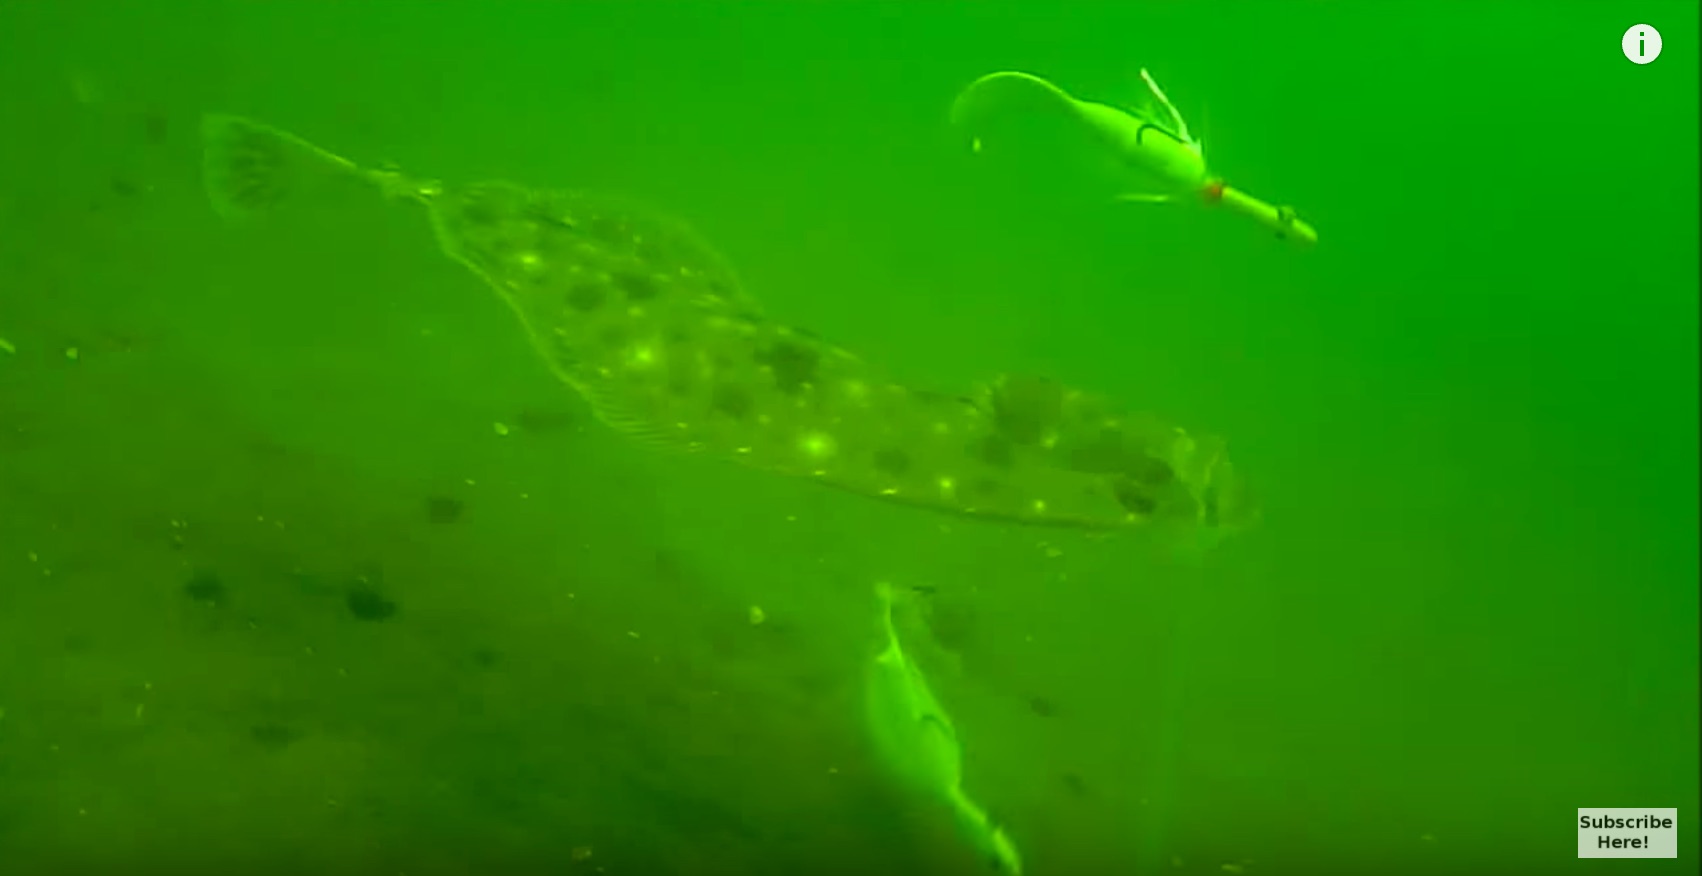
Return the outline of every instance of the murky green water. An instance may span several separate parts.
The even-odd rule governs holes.
[[[1635,9],[1292,2],[1258,4],[9,3],[0,8],[0,857],[7,872],[635,873],[976,873],[990,864],[945,810],[893,778],[866,731],[864,685],[882,640],[876,581],[918,591],[906,642],[962,742],[964,788],[1016,845],[1028,873],[1689,873],[1697,838],[1697,11],[1661,1]],[[496,295],[440,252],[421,210],[332,184],[242,228],[215,217],[200,183],[199,116],[210,110],[262,119],[360,161],[458,181],[495,178],[621,193],[692,224],[776,320],[814,330],[912,384],[960,394],[1002,372],[1045,375],[1225,440],[1264,504],[1263,524],[1200,556],[1140,535],[1095,535],[942,516],[643,446],[605,427],[545,367]],[[1304,252],[1223,211],[1103,201],[983,173],[946,120],[957,89],[993,69],[1029,70],[1095,101],[1133,101],[1145,66],[1163,83],[1219,174],[1317,225],[1319,246]],[[1576,808],[1679,807],[1679,860],[1575,863]],[[1628,64],[1618,39],[1639,20],[1666,35],[1656,63]]]

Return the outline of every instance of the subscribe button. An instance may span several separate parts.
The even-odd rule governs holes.
[[[1578,809],[1579,858],[1677,858],[1676,808],[1661,809],[1606,808],[1582,809]]]

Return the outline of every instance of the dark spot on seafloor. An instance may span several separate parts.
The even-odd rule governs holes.
[[[574,282],[564,296],[567,306],[578,313],[588,313],[601,307],[608,297],[608,291],[602,283],[586,279],[581,279]]]
[[[641,302],[653,299],[660,294],[660,286],[653,277],[634,271],[622,271],[614,274],[612,278],[615,285],[621,289],[629,302]]]
[[[1003,492],[1005,484],[997,479],[989,477],[979,477],[972,480],[969,484],[969,493],[972,497],[980,499],[988,499],[996,497]]]
[[[227,589],[217,574],[208,570],[200,570],[193,573],[182,589],[191,600],[217,608],[226,605],[228,598]]]
[[[978,638],[977,631],[980,627],[975,609],[969,603],[941,599],[933,602],[929,615],[929,627],[935,640],[942,646],[951,651],[967,651],[973,648]]]
[[[113,177],[108,184],[113,194],[123,197],[132,197],[142,192],[142,187],[134,181],[123,177]]]
[[[1058,715],[1056,705],[1050,699],[1040,696],[1031,696],[1028,701],[1030,711],[1037,716],[1044,718],[1052,718]]]
[[[761,828],[752,823],[745,814],[720,797],[646,775],[638,771],[625,773],[625,781],[615,787],[623,800],[633,801],[661,828],[680,835],[711,835],[731,837],[738,841],[760,843],[766,839]],[[665,872],[652,865],[641,865],[630,872]]]
[[[162,112],[158,110],[151,110],[144,113],[141,120],[144,137],[153,145],[161,145],[165,143],[169,134],[169,124],[168,117]]]
[[[668,586],[678,586],[687,582],[690,576],[689,566],[684,556],[675,550],[664,548],[654,551],[654,573],[656,582]]]
[[[749,392],[742,387],[733,384],[721,383],[714,388],[711,402],[713,410],[739,421],[743,421],[749,417],[754,407],[754,402]]]
[[[136,337],[125,332],[109,330],[99,332],[98,342],[101,348],[109,352],[120,353],[126,353],[133,352],[136,348],[138,341]]]
[[[580,419],[573,411],[562,409],[528,408],[519,411],[515,418],[516,425],[523,431],[538,434],[545,434],[564,431],[578,425]]]
[[[905,450],[894,448],[885,448],[875,452],[873,458],[874,467],[882,473],[895,477],[900,477],[909,472],[913,461]]]
[[[1002,469],[1010,469],[1015,463],[1015,451],[1013,443],[1010,439],[999,434],[988,435],[979,445],[979,456],[983,462],[992,467]]]
[[[820,362],[820,353],[812,347],[789,340],[780,340],[758,355],[757,361],[772,370],[779,390],[789,395],[797,394],[816,380]]]
[[[459,521],[463,516],[465,509],[465,502],[457,497],[442,495],[434,495],[426,499],[426,510],[429,521],[435,524],[450,524]]]
[[[1086,782],[1079,774],[1072,772],[1065,772],[1060,776],[1060,780],[1066,790],[1074,796],[1079,798],[1088,796],[1090,791]]]
[[[287,747],[300,739],[302,734],[298,731],[284,725],[275,723],[264,723],[251,726],[249,736],[262,747],[271,750],[280,750]]]
[[[361,621],[378,622],[390,619],[398,613],[398,604],[384,596],[371,586],[364,584],[357,584],[349,590],[346,599],[346,605],[353,616]]]
[[[1157,508],[1157,502],[1130,478],[1119,477],[1112,480],[1112,488],[1118,502],[1128,511],[1143,516],[1150,516]]]
[[[492,669],[500,660],[500,653],[494,649],[486,647],[482,647],[474,650],[471,655],[472,664],[481,669]]]

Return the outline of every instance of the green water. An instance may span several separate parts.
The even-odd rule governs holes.
[[[1694,4],[1136,3],[54,3],[0,2],[0,339],[0,528],[0,869],[9,874],[168,872],[753,874],[986,872],[941,819],[886,780],[863,735],[860,683],[879,642],[875,581],[931,587],[932,685],[962,734],[968,788],[1020,845],[1028,873],[1693,873],[1698,838],[1697,13]],[[1264,526],[1196,560],[1136,538],[1091,537],[939,517],[636,446],[601,428],[536,359],[496,297],[437,251],[420,211],[355,193],[309,200],[254,228],[218,223],[199,188],[196,121],[208,109],[260,118],[351,156],[457,181],[491,177],[622,192],[692,222],[776,316],[827,335],[915,382],[957,392],[1003,371],[1045,374],[1222,436],[1266,503]],[[1145,65],[1189,118],[1218,172],[1315,223],[1320,246],[1297,252],[1233,217],[1196,209],[1062,202],[978,174],[944,119],[956,89],[992,69],[1025,69],[1107,102],[1132,94]],[[1678,861],[1577,861],[1576,808],[1678,807]],[[1628,64],[1618,39],[1639,21],[1666,35],[1656,63]]]

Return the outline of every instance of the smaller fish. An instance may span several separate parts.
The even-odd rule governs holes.
[[[1022,867],[1019,851],[1006,831],[963,791],[962,748],[952,721],[935,698],[921,670],[905,655],[893,618],[895,598],[893,587],[884,581],[875,586],[881,609],[885,645],[871,664],[865,690],[866,720],[877,751],[893,776],[913,794],[929,797],[949,808],[963,836],[997,873],[1019,875]]]

